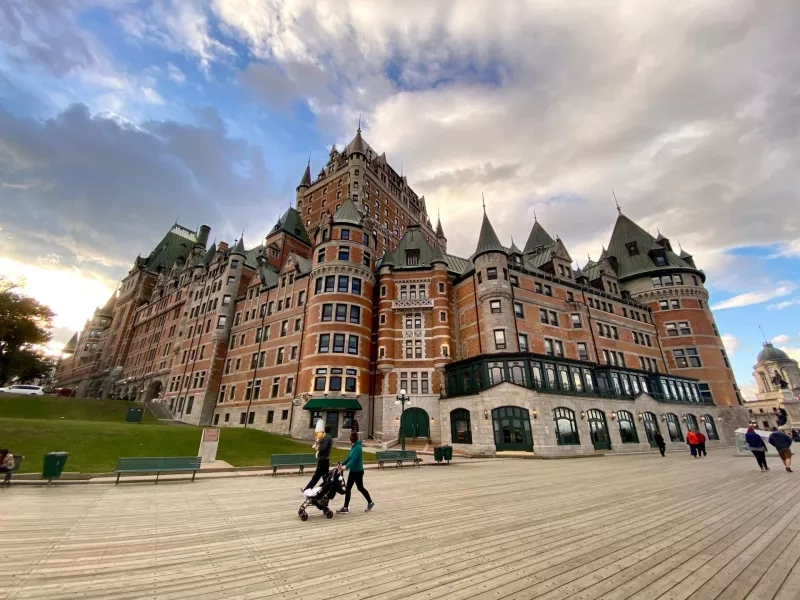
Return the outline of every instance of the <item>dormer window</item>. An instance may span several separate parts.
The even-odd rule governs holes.
[[[637,243],[634,241],[635,242],[630,242],[626,244],[626,249],[628,252],[629,256],[635,256],[640,254]]]
[[[654,255],[654,259],[656,266],[661,266],[659,267],[667,266],[667,260],[665,255],[661,253],[659,253]]]
[[[418,266],[420,263],[420,253],[418,249],[412,250],[406,250],[406,266]]]

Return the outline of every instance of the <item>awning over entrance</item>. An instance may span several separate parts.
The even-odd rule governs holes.
[[[323,398],[312,398],[302,407],[306,410],[348,410],[359,411],[363,409],[357,399],[339,398]]]

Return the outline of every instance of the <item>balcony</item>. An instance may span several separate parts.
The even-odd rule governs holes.
[[[392,302],[392,310],[411,310],[432,309],[434,305],[433,299],[428,298],[424,298],[418,299],[397,299]]]

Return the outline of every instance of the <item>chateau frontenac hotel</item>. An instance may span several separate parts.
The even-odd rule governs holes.
[[[732,430],[749,422],[708,301],[704,274],[685,250],[677,253],[666,236],[654,237],[620,212],[610,240],[600,257],[576,271],[564,242],[535,220],[523,249],[500,242],[486,213],[476,226],[477,244],[471,257],[449,255],[443,225],[432,226],[424,201],[391,166],[362,139],[361,130],[341,152],[335,147],[315,179],[308,165],[297,188],[295,205],[284,213],[260,245],[248,248],[243,239],[209,245],[209,226],[193,231],[175,224],[147,257],[138,257],[115,294],[68,344],[56,374],[57,386],[73,388],[81,396],[155,401],[175,419],[195,425],[254,428],[311,440],[319,417],[332,427],[334,437],[345,439],[355,418],[363,437],[392,444],[403,431],[407,440],[448,444],[468,453],[491,454],[500,451],[527,451],[546,456],[614,451],[647,451],[657,430],[671,447],[682,448],[688,428],[704,430],[711,445],[732,443]],[[404,412],[397,399],[403,389],[409,399]]]

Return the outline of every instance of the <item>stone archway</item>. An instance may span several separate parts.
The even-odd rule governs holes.
[[[90,384],[86,395],[90,398],[100,398],[102,391],[102,379],[96,379]]]
[[[157,379],[151,382],[148,387],[144,399],[145,401],[149,401],[155,398],[160,397],[163,391],[164,387],[163,382]]]

